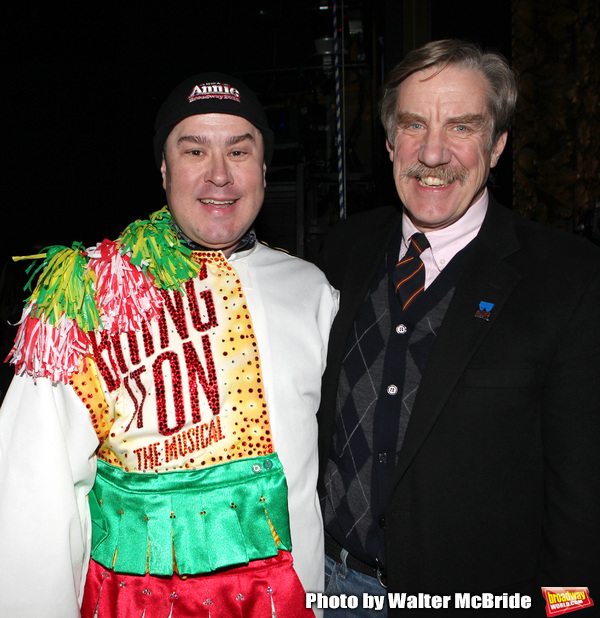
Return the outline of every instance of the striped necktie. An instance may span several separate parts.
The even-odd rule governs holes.
[[[425,270],[424,265],[420,258],[421,253],[430,246],[424,233],[416,233],[410,238],[408,251],[402,259],[397,263],[394,274],[395,291],[402,305],[404,311],[424,289],[425,279]]]

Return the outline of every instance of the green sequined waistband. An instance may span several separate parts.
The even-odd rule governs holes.
[[[92,557],[101,564],[118,572],[137,574],[172,575],[175,565],[179,574],[200,574],[277,555],[278,549],[291,551],[287,501],[287,486],[281,463],[275,453],[264,457],[246,458],[204,469],[156,474],[130,473],[99,460],[96,482],[90,494],[90,507],[93,525],[92,542]]]

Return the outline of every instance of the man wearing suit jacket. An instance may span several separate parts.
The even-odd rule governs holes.
[[[335,228],[324,251],[323,264],[332,284],[341,291],[341,307],[332,330],[320,412],[321,496],[326,529],[327,593],[359,595],[359,609],[330,611],[329,615],[384,616],[386,610],[369,613],[379,603],[362,597],[364,592],[389,601],[389,616],[416,610],[419,616],[493,604],[492,615],[545,615],[541,587],[579,584],[600,598],[600,489],[600,251],[589,242],[524,220],[497,203],[485,185],[505,145],[517,95],[515,75],[502,57],[457,40],[444,40],[411,52],[391,73],[384,87],[381,112],[402,209],[380,208],[352,217]]]

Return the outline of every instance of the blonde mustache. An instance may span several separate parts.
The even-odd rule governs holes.
[[[420,163],[415,163],[404,169],[398,177],[402,180],[408,180],[412,178],[423,178],[432,177],[437,178],[448,184],[456,180],[458,180],[461,185],[465,184],[468,178],[468,173],[466,169],[462,167],[454,167],[447,165],[432,168]]]

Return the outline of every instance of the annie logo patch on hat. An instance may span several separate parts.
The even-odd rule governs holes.
[[[214,99],[226,99],[233,100],[237,102],[241,102],[240,97],[240,91],[226,83],[211,82],[199,85],[195,85],[192,91],[188,97],[190,103],[201,100]]]

